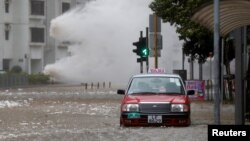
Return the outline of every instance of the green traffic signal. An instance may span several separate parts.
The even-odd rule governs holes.
[[[145,37],[140,39],[139,52],[141,57],[148,57],[149,53],[149,50],[146,43],[146,38]]]
[[[141,48],[140,52],[140,56],[143,57],[148,57],[149,53],[149,49],[146,47],[142,48]]]
[[[133,52],[137,54],[139,56],[143,58],[144,58],[148,57],[149,53],[149,50],[147,46],[146,40],[145,36],[144,38],[140,38],[138,42],[134,42],[133,45],[136,46],[136,49],[133,49]]]

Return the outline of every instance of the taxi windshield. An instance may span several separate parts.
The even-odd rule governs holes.
[[[183,95],[185,94],[184,90],[183,85],[180,79],[176,77],[136,77],[132,79],[128,90],[128,94],[183,94]]]

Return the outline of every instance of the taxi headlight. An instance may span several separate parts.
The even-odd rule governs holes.
[[[139,112],[139,104],[124,104],[122,107],[122,111],[131,112]]]
[[[171,112],[188,112],[189,108],[188,105],[184,104],[171,104]]]

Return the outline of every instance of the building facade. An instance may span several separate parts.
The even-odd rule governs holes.
[[[9,71],[15,66],[20,66],[24,72],[30,73],[38,73],[43,71],[45,65],[53,63],[57,60],[61,58],[65,57],[69,55],[68,51],[67,44],[55,40],[49,35],[50,21],[56,17],[62,14],[71,8],[81,3],[85,3],[89,0],[0,0],[0,71]]]

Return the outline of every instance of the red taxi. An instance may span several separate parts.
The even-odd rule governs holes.
[[[123,126],[188,126],[191,124],[190,115],[190,101],[181,78],[179,75],[171,74],[141,74],[139,75],[135,75],[130,79],[129,84],[126,90],[121,89],[116,92],[119,94],[123,94],[124,96],[122,100],[120,111],[120,125]]]

